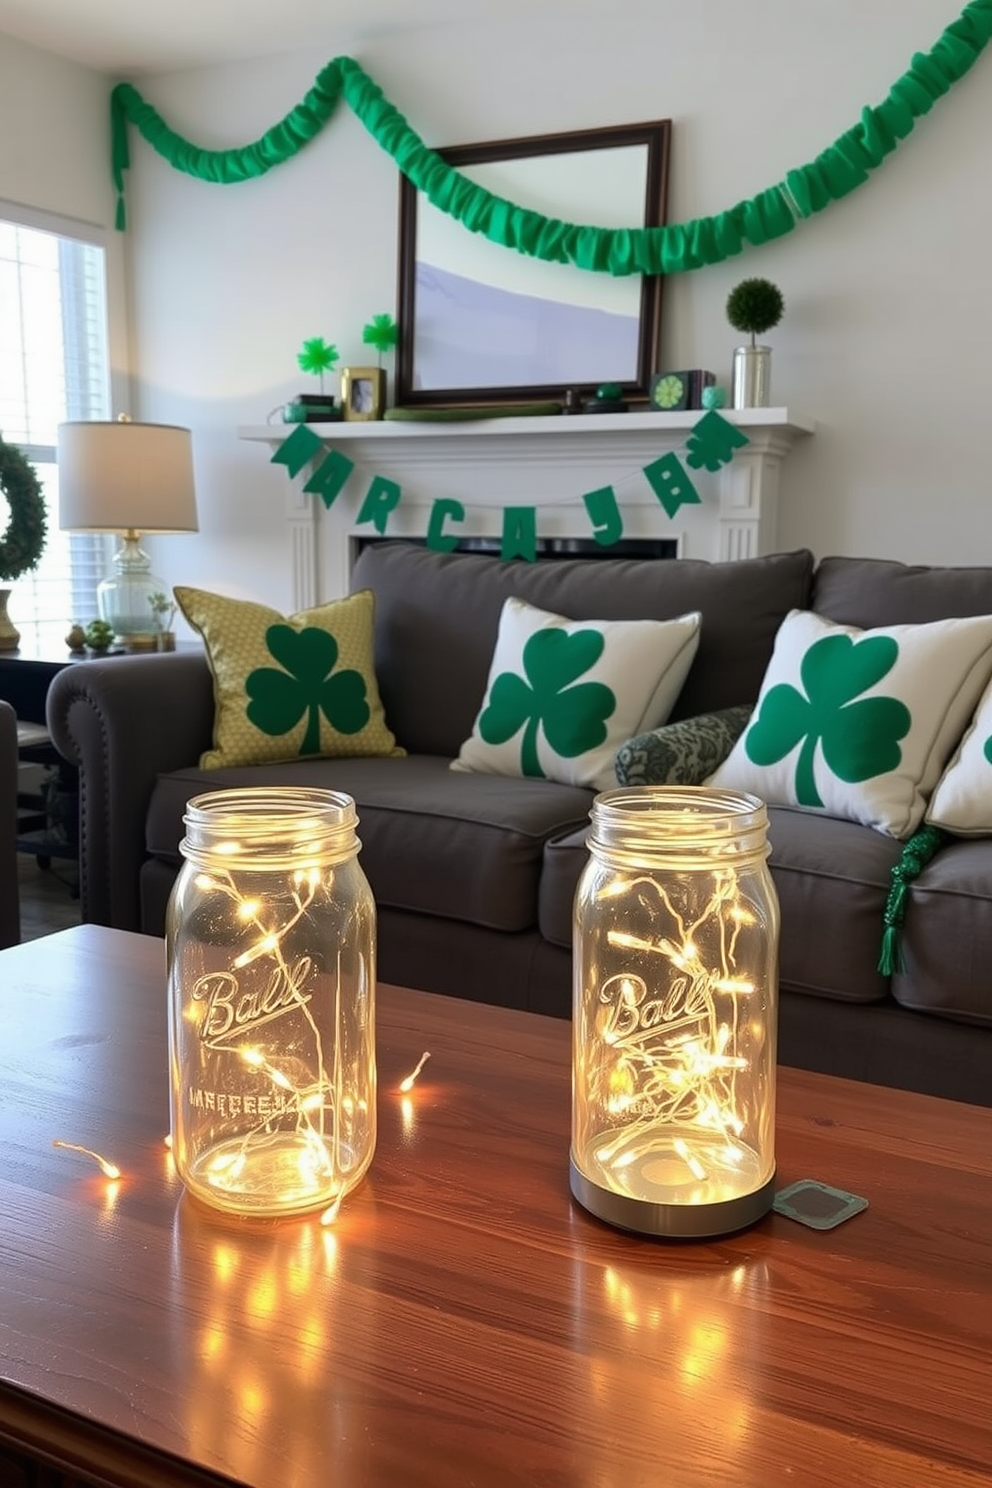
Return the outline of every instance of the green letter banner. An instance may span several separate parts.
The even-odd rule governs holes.
[[[426,538],[427,548],[437,551],[451,551],[457,546],[458,538],[457,534],[446,535],[443,530],[444,523],[449,517],[456,522],[463,522],[465,518],[465,509],[462,503],[452,499],[438,499],[433,502]]]
[[[402,495],[401,488],[398,483],[380,475],[374,475],[357,518],[358,524],[371,520],[380,535],[385,535],[389,515],[399,503]]]
[[[643,472],[659,501],[669,517],[673,519],[677,510],[684,504],[698,504],[702,500],[675,452],[670,452],[645,467]]]
[[[705,412],[687,434],[687,464],[714,472],[732,459],[735,450],[751,442],[743,432],[716,411]],[[670,520],[682,505],[701,504],[699,493],[678,455],[670,451],[644,467],[642,472]],[[604,486],[581,496],[598,544],[608,547],[620,542],[624,528],[614,486]],[[519,557],[532,562],[536,557],[536,509],[529,506],[504,508],[501,553],[502,560]],[[389,517],[403,498],[399,482],[374,474],[355,522],[372,522],[380,534],[385,536]],[[326,457],[315,468],[302,490],[319,494],[329,510],[354,468],[354,462],[338,450],[328,449]],[[271,456],[271,463],[285,464],[292,479],[324,444],[318,434],[299,424]],[[458,535],[443,532],[445,521],[465,522],[465,506],[453,498],[437,498],[432,504],[426,538],[427,547],[436,551],[452,551],[457,545]]]
[[[342,56],[327,63],[300,104],[252,144],[226,150],[205,150],[174,132],[131,84],[119,83],[111,93],[112,171],[117,194],[117,227],[125,227],[124,172],[129,166],[128,121],[171,166],[206,181],[229,184],[257,177],[294,156],[327,124],[342,96],[369,133],[435,207],[499,245],[542,259],[618,276],[670,274],[698,269],[790,232],[798,223],[854,190],[912,130],[917,120],[971,68],[992,37],[992,0],[972,0],[926,54],[918,53],[878,107],[863,107],[859,121],[810,162],[788,171],[784,180],[713,216],[665,226],[608,229],[571,224],[513,205],[468,180],[429,149],[355,60]]]
[[[330,450],[327,456],[316,469],[304,486],[304,492],[320,494],[326,508],[330,508],[354,468],[354,462],[337,450]]]
[[[272,457],[271,463],[281,463],[287,466],[290,477],[295,477],[307,462],[323,449],[323,442],[315,432],[300,423],[288,438],[283,441]]]
[[[504,511],[501,550],[501,557],[504,561],[519,557],[529,562],[536,561],[536,510],[532,507],[506,507]]]
[[[593,535],[598,544],[610,547],[621,539],[623,531],[623,522],[614,491],[610,485],[585,494],[582,499],[594,528]]]

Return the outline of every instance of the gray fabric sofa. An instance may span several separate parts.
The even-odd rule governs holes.
[[[229,785],[298,782],[344,790],[357,800],[363,863],[379,907],[379,975],[384,980],[565,1017],[571,1010],[571,911],[593,794],[579,787],[449,770],[482,702],[503,599],[512,594],[574,619],[672,618],[694,608],[702,613],[701,644],[672,716],[677,719],[755,701],[780,622],[791,608],[812,608],[837,621],[865,626],[992,612],[992,569],[913,568],[881,560],[827,559],[817,565],[807,550],[729,563],[612,559],[504,563],[490,556],[434,553],[412,544],[384,541],[365,548],[355,566],[352,584],[376,595],[376,673],[388,723],[408,753],[405,758],[316,760],[203,772],[198,757],[211,743],[214,693],[205,656],[194,651],[93,661],[61,671],[49,693],[48,722],[55,744],[80,770],[82,911],[86,920],[161,935],[169,891],[178,870],[182,812],[192,794]],[[782,905],[780,1058],[786,1063],[992,1105],[992,841],[955,841],[939,852],[912,887],[902,936],[906,970],[888,979],[877,970],[886,900],[902,844],[870,829],[806,810],[771,809],[771,867]]]
[[[8,702],[0,700],[0,948],[17,944],[20,938],[19,888],[16,841],[17,837],[18,753],[16,714]]]

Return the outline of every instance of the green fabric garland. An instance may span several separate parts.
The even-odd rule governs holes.
[[[9,522],[0,540],[0,581],[13,581],[36,567],[43,553],[47,536],[47,512],[41,484],[32,465],[18,448],[0,439],[0,492],[7,500],[10,510]]]
[[[949,840],[950,834],[938,828],[928,825],[921,828],[904,843],[900,858],[891,871],[891,884],[884,913],[885,930],[877,970],[887,977],[906,970],[900,940],[900,932],[904,921],[909,887],[943,844]]]
[[[947,27],[929,53],[915,55],[908,71],[897,80],[880,106],[863,108],[860,120],[810,163],[789,171],[783,181],[721,213],[680,224],[614,229],[568,223],[516,206],[469,181],[430,150],[354,59],[339,56],[322,69],[303,101],[259,139],[243,147],[218,151],[200,148],[173,131],[130,83],[118,84],[111,93],[112,171],[117,194],[117,229],[125,228],[124,173],[130,164],[127,130],[129,120],[169,164],[202,180],[229,184],[257,177],[294,156],[328,123],[342,96],[371,135],[434,206],[495,243],[545,261],[571,263],[586,270],[620,276],[670,274],[698,269],[788,233],[801,221],[855,190],[913,128],[916,121],[970,69],[992,37],[992,0],[971,0],[957,20]]]

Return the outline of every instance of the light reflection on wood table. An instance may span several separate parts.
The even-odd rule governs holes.
[[[0,1484],[238,1484],[297,1488],[668,1488],[792,1484],[799,1488],[972,1488],[992,1482],[992,1111],[789,1070],[779,1072],[778,1183],[810,1176],[869,1198],[865,1213],[822,1234],[773,1213],[752,1229],[714,1243],[650,1241],[609,1229],[574,1204],[568,1189],[570,1027],[563,1022],[384,986],[378,990],[379,1141],[371,1172],[328,1229],[313,1219],[248,1223],[217,1216],[184,1197],[163,1143],[168,1121],[164,945],[157,940],[83,925],[0,954]],[[79,1143],[114,1159],[125,1177],[111,1185],[86,1157],[52,1148],[53,1139]],[[426,1049],[432,1054],[408,1098],[396,1088]]]

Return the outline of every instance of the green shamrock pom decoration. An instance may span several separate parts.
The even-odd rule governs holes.
[[[363,343],[372,346],[377,352],[379,366],[381,367],[383,355],[395,348],[398,338],[398,327],[390,314],[377,314],[363,329]]]
[[[778,324],[784,312],[785,306],[781,291],[771,281],[761,278],[750,278],[740,282],[729,294],[726,304],[727,319],[733,328],[743,333],[750,334],[752,347],[756,344],[755,337],[768,331]]]
[[[305,374],[319,376],[321,394],[324,390],[323,376],[325,372],[329,372],[339,360],[340,355],[335,345],[330,344],[320,337],[306,339],[297,358],[298,365]]]

